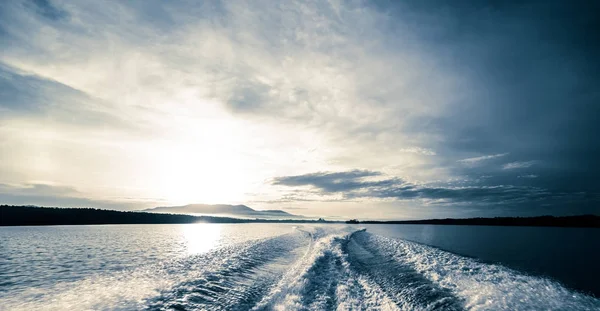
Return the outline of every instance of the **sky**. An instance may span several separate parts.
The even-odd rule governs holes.
[[[600,4],[596,1],[448,1],[434,0],[374,1],[335,0],[287,1],[174,1],[18,0],[0,1],[0,203],[127,210],[194,203],[245,204],[256,209],[281,209],[298,215],[370,219],[408,219],[453,217],[600,214],[600,121],[600,31]]]

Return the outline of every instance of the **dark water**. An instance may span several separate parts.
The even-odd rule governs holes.
[[[549,277],[559,281],[572,288],[600,297],[600,229],[592,228],[507,227],[486,226],[421,225],[364,225],[369,232],[395,238],[405,239],[437,247],[455,253],[480,259],[485,262],[501,264],[529,274]]]
[[[592,280],[598,277],[597,231],[585,229],[466,227],[405,225],[395,226],[385,225],[367,226],[367,231],[360,230],[360,226],[329,225],[251,224],[189,224],[185,225],[124,225],[102,226],[0,227],[0,310],[471,310],[600,310],[600,300],[584,292],[593,293],[598,289]]]

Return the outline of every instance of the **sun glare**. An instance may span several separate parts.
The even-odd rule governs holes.
[[[221,234],[222,224],[185,224],[183,227],[183,233],[187,247],[188,254],[200,254],[209,251],[217,245]]]
[[[243,134],[237,132],[235,126],[223,121],[222,124],[211,122],[200,125],[184,125],[186,137],[175,137],[164,144],[158,153],[153,155],[155,166],[153,180],[156,180],[156,193],[160,193],[163,198],[171,204],[179,204],[202,203],[209,204],[242,202],[248,185],[247,174],[249,161],[241,150],[244,143]]]

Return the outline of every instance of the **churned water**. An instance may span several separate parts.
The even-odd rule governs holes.
[[[600,310],[600,300],[569,283],[540,271],[528,271],[528,266],[518,264],[501,256],[495,260],[492,253],[473,246],[481,242],[481,237],[470,236],[476,242],[471,245],[462,240],[469,237],[457,229],[429,229],[425,227],[367,226],[367,232],[356,226],[332,225],[247,224],[187,224],[183,225],[149,225],[10,227],[0,228],[0,309],[5,310],[587,310]],[[498,242],[495,249],[501,249],[510,243]],[[593,247],[582,241],[580,247]],[[456,243],[447,242],[454,235]]]

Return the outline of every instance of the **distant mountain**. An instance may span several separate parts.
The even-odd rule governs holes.
[[[302,216],[294,215],[281,210],[255,210],[245,205],[236,205],[218,204],[214,205],[202,204],[188,204],[190,205],[176,206],[171,206],[159,207],[143,210],[144,212],[161,213],[181,214],[200,215],[221,215],[248,218],[260,218],[271,219],[275,218],[280,219],[284,218],[287,219],[305,218]]]

